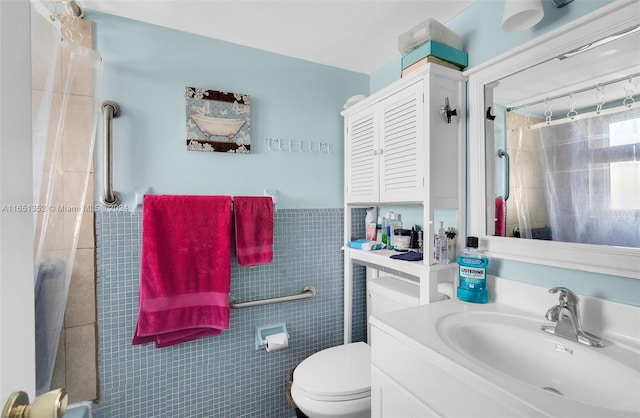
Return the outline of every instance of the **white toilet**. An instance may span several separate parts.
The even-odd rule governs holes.
[[[371,354],[369,345],[361,342],[332,347],[316,353],[301,362],[294,371],[291,395],[298,408],[311,418],[346,417],[351,418],[370,417],[371,413]],[[369,308],[372,315],[419,305],[419,285],[401,279],[389,277],[379,277],[368,281]]]

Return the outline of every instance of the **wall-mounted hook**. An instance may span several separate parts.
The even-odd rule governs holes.
[[[495,120],[496,116],[491,114],[492,107],[491,109],[490,105],[487,109],[486,115],[486,119],[491,121]]]
[[[272,137],[267,137],[265,140],[269,151],[277,151],[294,153],[304,153],[323,154],[327,155],[333,153],[335,149],[334,145],[330,143],[297,139],[291,139]]]
[[[446,116],[447,123],[451,123],[451,116],[457,116],[457,110],[455,109],[451,109],[448,98],[445,98],[445,106],[440,108],[440,112],[441,114],[445,114]]]

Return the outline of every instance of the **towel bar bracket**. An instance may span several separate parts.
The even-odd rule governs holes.
[[[236,302],[234,298],[230,296],[229,304],[230,308],[236,309],[263,305],[284,302],[302,299],[311,298],[316,295],[316,290],[314,286],[305,286],[300,294],[291,295],[272,298],[268,299],[258,300],[243,302]]]

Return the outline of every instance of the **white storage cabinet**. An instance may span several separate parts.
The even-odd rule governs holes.
[[[437,301],[437,282],[453,281],[456,264],[434,265],[433,251],[434,209],[457,209],[458,249],[463,247],[464,236],[466,124],[465,79],[459,71],[428,63],[426,66],[343,111],[345,143],[345,188],[344,192],[345,210],[344,237],[345,243],[351,240],[351,208],[375,206],[382,204],[407,204],[423,206],[424,250],[424,262],[411,262],[389,259],[393,251],[364,251],[344,247],[345,324],[344,335],[345,343],[351,342],[352,266],[356,263],[401,276],[416,278],[420,285],[420,300],[422,304]],[[449,122],[441,110],[445,105],[445,99],[457,114]]]

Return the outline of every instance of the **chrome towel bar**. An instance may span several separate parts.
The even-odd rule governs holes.
[[[121,201],[121,197],[117,192],[113,191],[112,178],[113,173],[112,166],[112,119],[118,117],[120,112],[118,104],[112,101],[104,101],[101,105],[101,111],[103,115],[103,180],[104,190],[100,200],[102,204],[108,207],[117,207]]]
[[[250,307],[269,304],[291,301],[300,299],[313,298],[316,294],[316,290],[314,286],[306,286],[300,294],[285,296],[278,297],[267,299],[243,302],[236,302],[234,298],[230,297],[229,307],[233,309]]]

